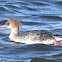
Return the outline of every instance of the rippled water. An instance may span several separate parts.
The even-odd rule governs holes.
[[[22,22],[22,26],[20,28],[20,32],[25,32],[35,30],[47,30],[53,33],[62,34],[62,0],[0,0],[0,25],[2,25],[8,20],[14,18],[18,19]],[[47,61],[52,62],[62,62],[62,46],[56,46],[48,45],[36,44],[26,45],[28,44],[23,44],[15,45],[11,43],[13,42],[9,42],[8,36],[10,33],[10,29],[6,28],[0,28],[0,62],[34,62],[38,60],[38,62],[42,61],[41,60],[45,62]],[[38,58],[40,59],[36,59],[34,58]],[[35,60],[31,61],[33,59],[35,59]]]

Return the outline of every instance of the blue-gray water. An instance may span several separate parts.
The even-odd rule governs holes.
[[[0,25],[6,24],[5,23],[6,21],[13,18],[19,19],[22,23],[22,26],[20,28],[20,34],[21,32],[23,33],[28,31],[37,30],[45,30],[49,31],[53,33],[60,34],[62,35],[62,0],[0,0]],[[62,46],[45,45],[39,44],[32,44],[26,45],[28,44],[23,44],[15,45],[11,43],[13,42],[9,42],[8,36],[10,33],[10,29],[6,28],[0,28],[0,62],[30,62],[32,59],[38,57],[36,58],[41,58],[43,61],[45,58],[46,61],[45,62],[48,60],[52,60],[52,62],[56,61],[58,62],[62,62]],[[42,59],[43,57],[44,59]]]

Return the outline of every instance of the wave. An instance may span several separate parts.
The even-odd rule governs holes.
[[[0,7],[0,11],[7,11],[7,9],[3,7]]]
[[[41,17],[52,19],[58,19],[56,20],[60,19],[58,20],[62,19],[60,16],[48,15],[42,15]]]
[[[53,59],[52,60],[43,58],[32,58],[30,62],[59,62]]]

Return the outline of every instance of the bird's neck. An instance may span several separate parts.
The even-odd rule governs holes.
[[[19,28],[15,28],[11,30],[11,34],[17,35],[19,32]]]

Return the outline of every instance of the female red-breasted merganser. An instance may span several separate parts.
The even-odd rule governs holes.
[[[15,19],[11,19],[7,21],[5,25],[1,26],[0,25],[1,29],[3,27],[7,27],[11,28],[11,35],[10,33],[9,37],[12,41],[19,42],[27,44],[32,44],[36,43],[49,44],[47,45],[52,44],[53,44],[57,46],[60,45],[62,45],[62,43],[61,43],[57,41],[61,41],[62,39],[61,37],[57,36],[56,36],[53,34],[49,32],[45,31],[41,30],[43,31],[32,31],[25,33],[21,33],[20,35],[19,30],[19,26],[21,25],[19,21]]]

